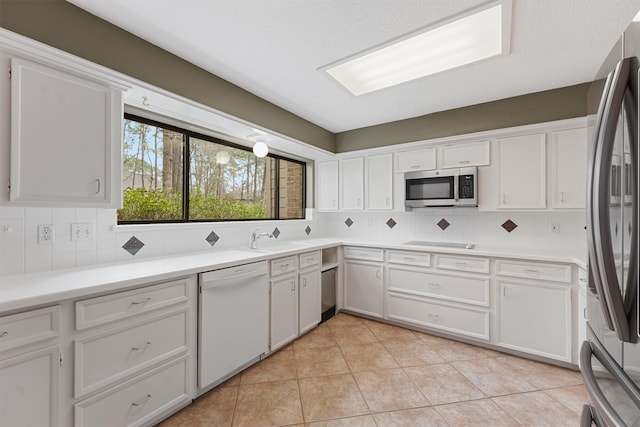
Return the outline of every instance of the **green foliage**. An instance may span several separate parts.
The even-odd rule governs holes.
[[[178,192],[172,192],[165,194],[161,191],[142,188],[135,189],[125,189],[123,197],[123,208],[118,210],[118,221],[147,221],[178,220],[182,219],[182,194]],[[267,218],[267,213],[264,204],[254,204],[228,198],[217,198],[213,196],[204,196],[200,194],[192,194],[190,198],[190,219],[246,219]]]

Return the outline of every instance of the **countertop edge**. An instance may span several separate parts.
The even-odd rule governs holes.
[[[500,258],[515,258],[536,261],[570,263],[586,270],[586,260],[572,254],[530,249],[497,248],[481,247],[474,249],[466,249],[411,245],[395,242],[360,241],[338,238],[319,238],[305,241],[291,242],[283,242],[286,249],[269,252],[252,252],[245,248],[231,248],[218,251],[202,252],[154,258],[131,262],[97,265],[82,268],[0,277],[0,314],[15,312],[32,307],[39,307],[98,294],[119,291],[166,280],[171,280],[207,271],[248,263],[262,261],[294,254],[340,246],[355,246],[398,250],[443,253]],[[296,243],[299,247],[292,248],[286,243]]]

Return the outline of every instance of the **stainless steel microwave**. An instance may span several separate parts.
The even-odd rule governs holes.
[[[449,207],[453,206],[468,207],[477,207],[477,167],[462,168],[430,171],[405,172],[405,207],[409,208],[432,207]]]

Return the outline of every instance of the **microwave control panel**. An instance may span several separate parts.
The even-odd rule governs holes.
[[[459,199],[471,199],[475,198],[474,189],[474,181],[475,175],[459,175]]]

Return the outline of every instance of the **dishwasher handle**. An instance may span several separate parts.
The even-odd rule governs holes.
[[[255,277],[260,277],[268,274],[267,262],[236,266],[200,274],[201,290],[232,285],[237,285],[239,280],[241,281]]]

